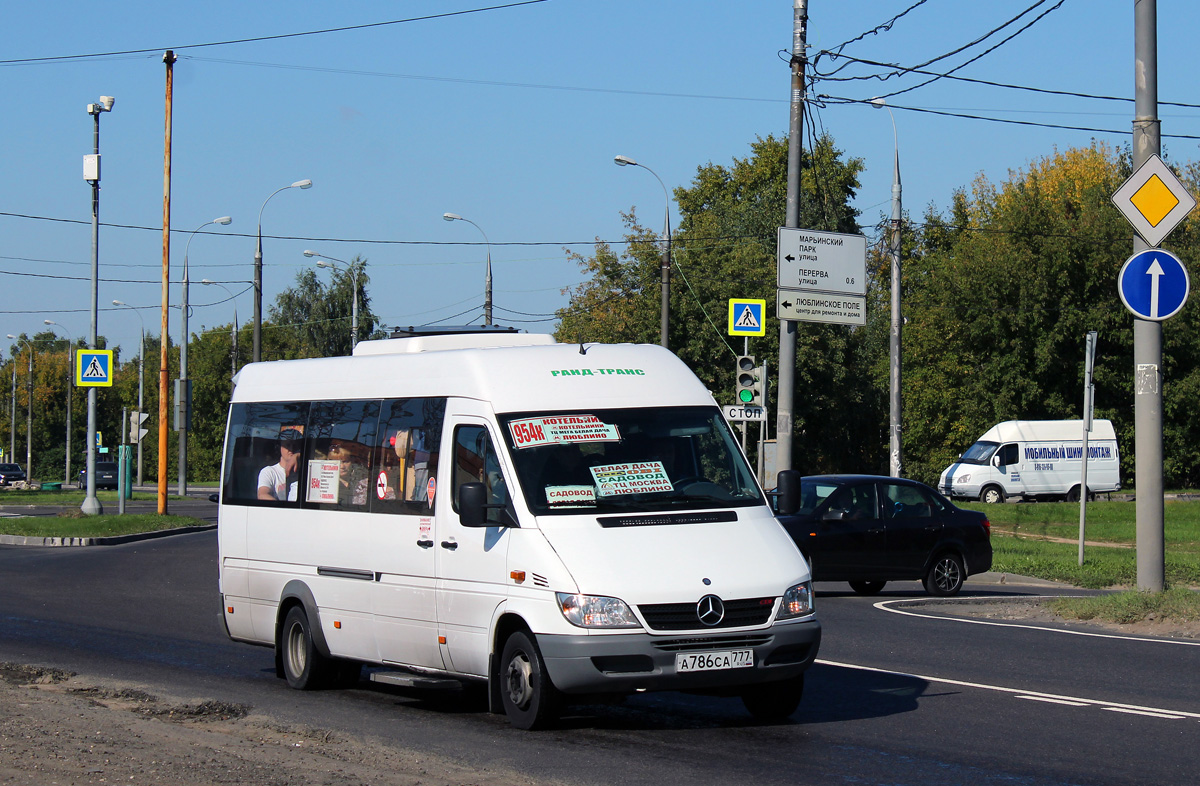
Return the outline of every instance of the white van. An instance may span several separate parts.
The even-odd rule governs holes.
[[[277,674],[299,689],[357,682],[365,663],[373,681],[430,688],[474,682],[486,685],[490,707],[523,729],[549,725],[564,702],[662,689],[737,695],[757,718],[782,718],[795,711],[820,642],[808,567],[772,511],[711,394],[679,359],[660,346],[555,343],[545,334],[425,335],[359,343],[352,357],[255,363],[236,377],[226,436],[219,510],[219,576],[224,625],[232,639],[274,648]],[[780,476],[780,509],[798,506],[798,472]]]
[[[957,499],[976,499],[988,503],[1003,502],[1008,496],[1079,501],[1083,450],[1082,420],[1058,421],[1006,421],[993,426],[941,474],[937,487],[945,496]],[[1120,490],[1119,455],[1114,428],[1109,420],[1093,420],[1093,427],[1088,436],[1087,488],[1090,495]]]

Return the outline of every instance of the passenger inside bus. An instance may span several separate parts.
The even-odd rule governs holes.
[[[279,451],[280,457],[277,463],[265,467],[259,472],[257,496],[261,500],[288,501],[297,499],[297,470],[298,456],[303,444],[303,435],[297,429],[286,429],[280,432],[279,443]]]

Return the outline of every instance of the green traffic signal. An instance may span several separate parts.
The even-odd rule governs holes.
[[[752,390],[747,389],[743,389],[738,392],[739,398],[742,404],[749,404],[753,402],[754,394]]]

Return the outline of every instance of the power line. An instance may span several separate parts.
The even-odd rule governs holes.
[[[545,2],[549,0],[520,0],[507,4],[379,22],[299,32],[176,46],[160,46],[151,48],[95,53],[0,60],[0,65],[19,65],[44,63],[156,53],[166,50],[181,50],[225,46],[360,30],[414,22],[431,20],[512,8]]]

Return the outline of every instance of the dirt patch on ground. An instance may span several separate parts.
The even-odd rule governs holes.
[[[1159,618],[1152,614],[1147,619],[1132,623],[1119,623],[1096,620],[1085,621],[1065,618],[1051,611],[1044,600],[1033,598],[1012,598],[993,600],[965,600],[950,602],[930,602],[940,612],[953,615],[1021,622],[1034,625],[1041,624],[1090,631],[1113,632],[1125,635],[1188,639],[1200,639],[1200,621],[1182,621]]]
[[[478,786],[542,783],[512,771],[468,768],[447,759],[347,737],[327,730],[277,723],[244,705],[213,701],[185,702],[156,697],[135,687],[92,684],[64,671],[0,662],[0,785],[49,786],[60,784],[177,784],[181,786],[254,783],[258,786],[304,786],[336,783],[340,786],[392,785],[455,786],[463,783]]]

